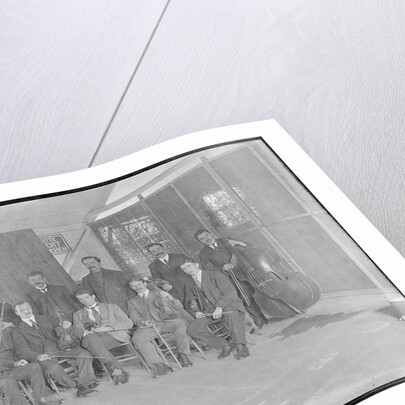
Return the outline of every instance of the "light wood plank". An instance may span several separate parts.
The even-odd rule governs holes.
[[[7,0],[2,3],[0,18],[0,140],[1,182],[51,175],[87,167],[93,155],[149,39],[166,4],[166,0],[125,0],[103,1],[93,0],[53,1],[47,0],[15,1]]]
[[[176,0],[171,3],[94,163],[102,163],[167,139],[195,131],[226,125],[271,118],[276,118],[294,138],[400,251],[405,254],[405,223],[403,216],[405,201],[404,173],[405,131],[405,78],[403,74],[405,55],[404,3],[400,0],[360,0],[353,2],[329,0],[259,1]]]

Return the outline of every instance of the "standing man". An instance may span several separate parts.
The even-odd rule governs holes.
[[[153,291],[148,289],[146,282],[139,278],[133,277],[130,281],[129,286],[138,294],[128,302],[128,307],[130,316],[135,325],[140,328],[134,332],[132,340],[148,364],[153,368],[154,366],[159,368],[162,361],[157,353],[153,344],[153,340],[158,337],[157,333],[153,327],[153,324],[160,333],[170,333],[174,335],[176,339],[178,351],[178,360],[183,367],[187,367],[192,366],[192,362],[187,357],[190,353],[190,338],[187,332],[187,321],[193,319],[186,313],[188,319],[186,321],[181,313],[183,307],[180,301],[171,296],[168,292],[160,290]]]
[[[71,326],[73,313],[79,309],[80,305],[74,296],[64,287],[60,285],[56,285],[48,284],[44,273],[39,271],[29,273],[27,277],[28,282],[31,286],[29,293],[25,295],[27,300],[28,301],[36,314],[48,317],[55,328],[59,326],[67,330]]]
[[[28,380],[32,388],[34,398],[38,404],[51,405],[57,405],[62,404],[60,400],[49,398],[52,392],[46,388],[44,379],[40,365],[36,363],[29,363],[24,359],[16,360],[13,336],[14,327],[12,322],[0,322],[0,332],[2,336],[0,344],[0,389],[4,390],[11,404],[16,405],[29,405],[27,400],[19,389],[18,382]]]
[[[64,351],[58,349],[58,340],[56,337],[47,317],[33,314],[31,305],[27,302],[21,302],[14,305],[14,310],[21,320],[17,326],[14,335],[14,344],[17,357],[32,362],[38,362],[45,374],[53,378],[60,384],[66,387],[73,388],[77,387],[77,396],[82,397],[91,396],[98,392],[94,390],[98,385],[92,366],[92,357],[87,351],[81,348],[75,348],[70,350]],[[75,363],[78,371],[77,381],[70,377],[58,363],[57,359],[66,357]]]
[[[200,321],[191,323],[188,329],[188,333],[196,339],[206,342],[210,345],[218,346],[222,345],[222,351],[219,358],[228,357],[232,348],[220,342],[216,343],[212,338],[212,342],[206,341],[206,329],[209,324],[213,322],[211,318],[205,314],[212,314],[212,318],[216,320],[223,317],[230,333],[232,341],[236,347],[236,357],[238,360],[249,356],[249,352],[246,346],[246,331],[244,323],[245,309],[242,302],[238,297],[235,289],[228,279],[224,275],[219,272],[213,271],[202,271],[197,261],[191,258],[185,258],[180,268],[192,278],[185,288],[186,294],[185,300],[186,304],[185,308],[196,317]]]
[[[173,287],[171,294],[176,298],[183,302],[184,298],[184,294],[182,286],[185,280],[184,274],[179,267],[186,255],[175,253],[168,253],[162,244],[158,243],[151,243],[145,247],[156,259],[149,265],[150,272],[153,278],[162,279],[168,281]]]
[[[128,280],[126,275],[123,272],[106,269],[102,267],[100,258],[95,256],[86,256],[81,259],[81,261],[86,268],[91,272],[82,279],[84,289],[88,290],[91,294],[95,296],[98,302],[105,303],[116,304],[127,314],[127,301],[131,298],[128,294],[127,284]]]
[[[73,325],[76,333],[82,340],[82,347],[86,348],[92,355],[100,359],[99,361],[106,366],[115,384],[120,384],[128,382],[129,377],[127,373],[121,369],[109,350],[122,344],[131,342],[127,331],[134,325],[128,317],[121,309],[118,305],[110,303],[98,303],[95,296],[91,291],[85,289],[81,289],[75,292],[75,296],[85,306],[75,313],[73,319]]]
[[[215,239],[211,233],[205,229],[200,229],[194,235],[194,237],[205,245],[199,253],[199,257],[203,269],[217,271],[221,272],[229,277],[229,270],[233,271],[247,297],[252,305],[245,305],[246,309],[253,318],[257,326],[261,328],[268,322],[254,298],[254,289],[249,280],[245,272],[239,266],[234,264],[235,260],[232,251],[232,247],[236,245],[244,246],[244,247],[248,246],[246,243],[234,240]],[[240,293],[237,287],[235,286],[239,297],[241,297]]]

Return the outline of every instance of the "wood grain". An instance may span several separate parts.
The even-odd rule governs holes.
[[[333,0],[255,1],[176,0],[171,2],[94,163],[102,163],[167,139],[195,131],[221,126],[263,119],[275,118],[392,243],[405,254],[405,222],[402,214],[405,204],[404,171],[405,133],[405,77],[403,73],[405,58],[404,2],[397,0],[361,0],[346,2]]]
[[[164,8],[167,0],[147,0],[81,1],[77,0],[61,2],[46,0],[11,1],[5,0],[2,4],[0,16],[0,140],[1,182],[38,177],[70,171],[86,167],[89,163],[111,118],[115,108],[123,93]]]

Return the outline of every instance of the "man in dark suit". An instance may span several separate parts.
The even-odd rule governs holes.
[[[162,244],[158,243],[151,243],[145,247],[156,259],[148,266],[152,277],[156,279],[160,279],[168,281],[173,287],[173,288],[170,292],[173,296],[183,302],[184,298],[183,288],[182,287],[184,283],[184,274],[179,267],[186,255],[175,253],[168,253]]]
[[[49,317],[53,326],[55,327],[60,326],[66,329],[71,326],[73,313],[81,307],[80,304],[72,294],[64,287],[60,285],[56,285],[48,284],[45,275],[40,271],[31,272],[27,277],[28,282],[32,287],[27,295],[26,293],[26,299],[30,304],[35,314]]]
[[[90,274],[82,278],[83,288],[94,294],[98,302],[103,303],[112,303],[118,305],[127,314],[127,302],[133,295],[128,295],[129,292],[127,288],[128,277],[123,272],[106,269],[102,267],[100,258],[93,256],[86,256],[81,259],[81,261],[86,268],[90,271]]]
[[[0,323],[0,332],[1,336],[0,347],[0,389],[3,389],[11,404],[16,405],[29,405],[27,400],[19,389],[18,382],[27,380],[30,382],[33,392],[33,396],[38,404],[51,405],[57,405],[61,404],[61,400],[53,399],[49,397],[52,393],[46,386],[40,365],[36,363],[29,363],[24,359],[17,360],[14,347],[13,334],[14,328],[13,323],[4,321]]]
[[[153,326],[161,333],[170,333],[174,335],[176,339],[178,351],[178,360],[183,367],[192,366],[192,362],[187,357],[190,353],[190,338],[186,331],[187,329],[187,321],[192,319],[188,313],[182,314],[183,307],[180,301],[170,295],[167,291],[157,290],[149,290],[146,282],[137,277],[133,277],[130,281],[129,286],[138,294],[128,302],[129,315],[135,326],[140,328],[133,333],[132,340],[150,367],[160,367],[161,360],[156,351],[152,342],[158,336]]]
[[[184,272],[190,276],[189,281],[185,287],[185,308],[196,317],[199,322],[192,322],[188,328],[188,333],[196,339],[202,340],[206,339],[206,328],[212,322],[223,317],[229,330],[232,341],[236,347],[236,357],[238,360],[249,356],[249,352],[246,346],[246,331],[244,323],[245,313],[245,309],[242,302],[238,297],[235,289],[226,277],[219,272],[213,271],[202,271],[197,261],[191,258],[186,258],[180,267]],[[219,358],[227,357],[230,354],[231,348],[223,345],[222,351]],[[212,342],[206,342],[212,346]]]
[[[98,382],[95,377],[92,365],[92,357],[87,351],[81,348],[76,348],[66,351],[62,351],[58,349],[58,341],[48,320],[45,316],[34,315],[31,306],[28,302],[20,302],[15,305],[14,309],[16,313],[21,319],[13,335],[16,354],[18,358],[27,360],[29,362],[38,362],[45,374],[50,376],[63,386],[71,388],[77,387],[77,396],[82,397],[94,395]],[[62,367],[58,364],[57,359],[67,357],[76,364],[78,372],[77,382],[64,371]]]
[[[199,253],[199,258],[203,269],[206,270],[218,271],[226,275],[231,281],[237,290],[239,297],[242,297],[239,290],[229,275],[229,271],[233,271],[241,287],[252,305],[245,305],[246,309],[253,318],[257,326],[260,328],[268,322],[254,298],[254,289],[249,280],[245,272],[235,263],[237,262],[232,252],[232,247],[236,245],[244,246],[248,246],[246,243],[234,240],[215,239],[208,230],[202,229],[194,233],[194,237],[205,245]]]

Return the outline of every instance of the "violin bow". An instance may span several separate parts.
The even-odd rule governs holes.
[[[4,318],[5,304],[5,302],[2,302],[2,306],[0,316],[0,323],[2,323]],[[1,330],[0,333],[0,342],[1,342],[3,330]]]

